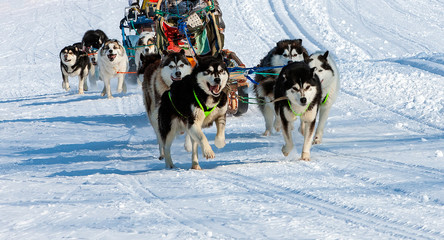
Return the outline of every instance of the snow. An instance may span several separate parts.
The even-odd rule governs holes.
[[[205,130],[217,158],[210,160],[200,159],[202,171],[189,170],[192,156],[183,149],[184,136],[179,137],[173,144],[173,160],[178,168],[166,171],[163,161],[157,160],[158,150],[155,135],[146,117],[139,86],[130,86],[127,94],[117,94],[110,100],[100,96],[101,85],[83,95],[77,95],[78,79],[70,79],[72,90],[65,92],[62,88],[58,54],[64,46],[80,41],[85,30],[101,28],[112,38],[121,39],[119,27],[126,1],[115,0],[103,1],[44,0],[5,2],[0,6],[0,24],[3,34],[0,40],[0,92],[0,239],[379,239],[444,239],[444,37],[443,2],[435,0],[411,1],[388,0],[352,1],[229,0],[220,2],[226,24],[226,48],[236,52],[247,66],[255,66],[279,39],[301,38],[309,52],[329,50],[337,61],[341,76],[341,93],[331,112],[322,144],[312,147],[312,162],[298,161],[303,138],[295,133],[295,148],[288,158],[282,155],[283,138],[279,133],[263,138],[264,121],[257,107],[252,105],[244,116],[227,118],[226,135],[227,144],[222,150],[214,147],[215,127]]]

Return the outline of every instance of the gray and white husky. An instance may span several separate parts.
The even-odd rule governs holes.
[[[294,123],[300,117],[300,125],[299,130],[304,137],[304,142],[301,156],[301,160],[309,161],[311,148],[317,114],[322,95],[321,84],[319,78],[314,72],[314,68],[311,69],[305,62],[295,62],[289,64],[283,68],[276,82],[274,93],[275,100],[284,96],[288,99],[274,102],[276,116],[275,125],[276,132],[282,129],[282,133],[286,144],[282,148],[282,153],[287,157],[293,148],[293,141],[292,134]]]
[[[173,168],[174,166],[171,156],[171,146],[173,141],[177,134],[184,131],[191,137],[192,143],[192,164],[191,168],[200,170],[198,159],[198,146],[200,146],[204,157],[208,159],[216,157],[202,129],[211,126],[215,121],[217,130],[214,143],[216,147],[221,148],[225,146],[225,134],[226,114],[228,107],[228,97],[224,90],[229,79],[229,75],[226,64],[221,59],[213,57],[205,57],[203,58],[197,58],[197,64],[190,75],[186,76],[180,81],[176,81],[171,85],[170,90],[164,93],[161,100],[158,115],[159,127],[161,138],[161,143],[165,153],[165,163],[167,168]]]
[[[340,86],[339,72],[333,59],[330,55],[328,51],[324,53],[320,52],[316,52],[310,56],[309,65],[311,68],[316,67],[315,73],[319,78],[321,82],[322,92],[322,99],[319,111],[319,120],[314,139],[314,144],[320,144],[322,141],[324,129],[332,106],[336,100],[339,92]]]
[[[169,53],[165,51],[162,57],[158,54],[143,55],[141,59],[142,65],[139,71],[139,73],[143,72],[144,79],[142,83],[142,87],[144,99],[144,103],[149,120],[156,134],[159,143],[160,159],[164,159],[164,151],[160,144],[161,140],[158,124],[158,112],[159,106],[163,93],[169,90],[172,83],[176,81],[180,81],[185,76],[190,74],[192,70],[191,65],[184,54],[186,53],[182,50],[180,53],[173,52]],[[186,150],[191,152],[191,141],[187,135],[185,146]]]
[[[274,48],[270,50],[266,56],[260,61],[259,67],[277,67],[266,71],[261,74],[256,74],[255,81],[260,84],[252,86],[257,98],[262,102],[267,104],[260,104],[259,107],[265,119],[265,131],[263,135],[267,136],[271,134],[273,126],[273,122],[275,117],[273,104],[269,102],[274,101],[274,87],[279,74],[283,66],[287,65],[290,62],[308,61],[309,56],[306,50],[302,45],[302,39],[296,39],[294,40],[282,40],[278,42]]]

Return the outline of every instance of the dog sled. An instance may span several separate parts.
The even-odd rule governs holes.
[[[195,60],[196,56],[218,55],[222,55],[229,68],[244,68],[245,66],[235,53],[227,49],[223,49],[224,41],[223,28],[224,28],[220,10],[214,0],[176,0],[172,1],[162,0],[144,0],[141,6],[135,5],[125,8],[125,16],[120,23],[120,28],[122,32],[122,40],[123,44],[126,49],[130,64],[128,80],[133,83],[137,78],[137,74],[131,74],[137,72],[136,66],[135,55],[136,48],[145,46],[137,46],[138,37],[145,32],[155,33],[156,38],[154,43],[158,51],[164,50],[178,52],[183,49],[188,59],[193,66],[196,64]],[[243,100],[248,98],[248,84],[246,76],[238,71],[230,74],[228,86],[226,90],[229,97],[229,106],[228,113],[237,116],[241,115],[248,111],[248,102]],[[181,2],[172,8],[169,2]]]

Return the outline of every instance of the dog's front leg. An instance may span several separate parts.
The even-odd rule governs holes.
[[[84,89],[87,90],[87,87],[85,79],[86,79],[86,76],[83,76],[79,75],[79,90],[78,94],[84,94]]]
[[[110,78],[108,77],[103,79],[104,83],[104,88],[103,88],[101,96],[103,96],[107,95],[109,99],[112,99],[113,97],[111,93],[110,84]]]
[[[264,105],[263,111],[265,123],[266,129],[264,133],[263,132],[263,136],[270,136],[272,132],[273,125],[273,121],[275,116],[273,105],[269,104],[265,104],[267,105]],[[268,99],[267,97],[266,99]]]
[[[324,129],[326,124],[331,107],[331,104],[330,106],[326,105],[322,105],[320,108],[319,117],[319,121],[318,125],[316,129],[315,138],[314,136],[313,144],[320,144],[322,141]]]
[[[63,81],[62,82],[62,88],[66,90],[67,91],[71,90],[70,89],[69,80],[67,75],[62,74]]]
[[[282,148],[282,154],[283,152],[284,156],[288,156],[291,151],[293,148],[293,143],[292,134],[293,126],[292,128],[293,122],[294,121],[287,121],[285,118],[284,120],[281,116],[282,130],[282,131],[285,143],[283,147]]]
[[[310,150],[312,145],[312,141],[314,133],[315,124],[315,120],[311,121],[313,122],[309,122],[305,123],[305,128],[304,132],[305,132],[304,138],[304,142],[302,151],[301,158],[299,159],[306,161],[310,161]]]
[[[216,119],[216,123],[217,133],[215,139],[215,146],[218,148],[222,148],[226,145],[225,140],[225,131],[226,119],[226,115],[224,115]]]
[[[188,130],[188,133],[194,141],[195,141],[201,146],[204,157],[208,159],[211,159],[215,157],[215,155],[209,143],[200,126],[202,124],[201,123],[196,121]]]
[[[126,74],[120,73],[122,74],[118,74],[118,79],[117,92],[120,93],[123,91],[125,94],[126,92],[126,85],[124,81],[125,75]]]
[[[192,164],[191,169],[197,170],[201,170],[201,168],[199,164],[198,157],[198,142],[197,142],[192,139],[191,138],[192,150]]]
[[[172,160],[171,155],[171,149],[172,143],[175,137],[175,131],[171,130],[167,135],[163,144],[164,151],[165,157],[165,167],[169,169],[173,168],[175,167]]]

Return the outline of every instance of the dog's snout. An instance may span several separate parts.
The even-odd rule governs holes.
[[[303,98],[300,98],[300,102],[303,104],[306,104],[307,100],[305,97],[301,97]]]
[[[181,77],[181,72],[179,71],[175,73],[176,77]]]
[[[293,62],[294,61],[290,60],[286,63],[289,64]]]
[[[221,80],[220,78],[215,78],[214,81],[216,84],[220,84]]]

